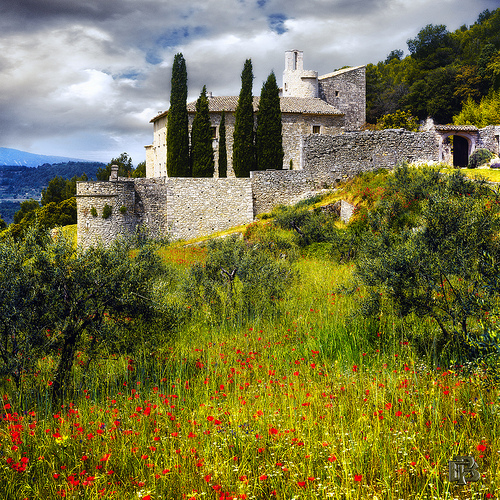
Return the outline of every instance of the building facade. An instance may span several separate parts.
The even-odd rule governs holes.
[[[293,50],[285,52],[285,67],[280,98],[284,155],[283,168],[295,170],[304,168],[301,153],[301,137],[309,134],[338,135],[346,131],[359,130],[365,122],[366,107],[365,92],[365,66],[343,69],[320,77],[316,71],[303,70],[303,51]],[[226,142],[228,162],[228,177],[234,177],[232,166],[233,134],[238,96],[213,96],[209,93],[209,111],[213,134],[213,141],[216,172],[218,177],[218,150],[219,130],[222,112],[225,111],[226,133]],[[166,161],[167,111],[159,114],[152,119],[153,129],[153,144],[146,146],[146,177],[151,178],[167,176]],[[187,106],[190,131],[194,119],[196,102],[189,102]],[[259,97],[254,97],[253,103],[256,121],[258,119]]]

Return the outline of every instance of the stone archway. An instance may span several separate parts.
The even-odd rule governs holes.
[[[440,161],[451,164],[456,167],[462,167],[467,166],[470,155],[475,151],[478,140],[478,129],[474,126],[450,126],[436,126],[435,129],[440,136],[440,153],[439,155]],[[451,136],[453,145],[451,147],[449,139]]]

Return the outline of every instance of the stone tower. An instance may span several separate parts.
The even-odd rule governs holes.
[[[303,51],[295,50],[285,51],[285,67],[283,75],[283,84],[282,97],[318,98],[318,73],[315,71],[303,69]]]

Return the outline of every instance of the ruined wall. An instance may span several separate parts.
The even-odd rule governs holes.
[[[492,125],[478,130],[479,139],[477,146],[479,148],[484,148],[489,150],[498,155],[500,154],[500,149],[499,145],[500,139],[500,126],[494,126]]]
[[[375,170],[379,168],[391,168],[399,162],[439,161],[439,137],[433,132],[410,132],[402,129],[373,132],[347,132],[338,136],[310,135],[304,138],[303,164],[305,169],[314,172],[315,181],[331,184],[345,178],[354,176],[363,171]]]

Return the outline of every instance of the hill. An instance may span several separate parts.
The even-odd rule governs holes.
[[[43,164],[50,164],[66,162],[86,162],[87,160],[66,157],[56,156],[40,155],[9,148],[0,147],[0,168],[3,166],[23,166],[33,168]]]
[[[40,199],[42,189],[47,187],[51,179],[57,176],[67,179],[81,176],[85,173],[89,179],[96,179],[96,174],[97,170],[106,164],[98,162],[71,161],[59,163],[45,163],[35,168],[22,165],[0,165],[0,217],[8,224],[12,222],[14,213],[19,209],[21,201],[31,198]]]

